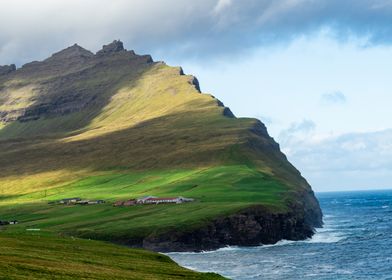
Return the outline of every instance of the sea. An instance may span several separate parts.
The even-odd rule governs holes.
[[[231,279],[245,280],[252,279],[368,279],[382,280],[392,279],[392,190],[386,191],[334,192],[317,194],[324,216],[324,226],[310,239],[302,241],[281,241],[276,244],[254,247],[228,247],[213,251],[197,253],[169,253],[168,255],[182,266],[195,270],[205,272],[215,272]]]

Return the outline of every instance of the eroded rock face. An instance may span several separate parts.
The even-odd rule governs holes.
[[[99,51],[97,53],[98,56],[101,56],[115,53],[125,51],[124,47],[122,42],[118,40],[116,40],[111,43],[107,45],[104,45],[102,49]]]
[[[146,249],[162,252],[170,252],[214,250],[226,246],[255,246],[265,244],[273,244],[283,239],[290,240],[302,240],[311,237],[314,233],[313,227],[321,225],[321,216],[315,212],[316,220],[308,221],[303,210],[295,206],[288,212],[275,214],[261,206],[254,206],[235,214],[217,219],[204,226],[197,228],[192,231],[180,232],[176,231],[172,231],[162,234],[153,234],[143,239],[141,244],[132,244],[134,241],[127,245],[141,246]]]
[[[16,67],[15,64],[10,64],[12,65],[7,65],[1,66],[0,64],[0,76],[5,75],[6,75],[15,71],[16,71]]]

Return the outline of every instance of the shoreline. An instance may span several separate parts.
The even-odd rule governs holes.
[[[273,245],[280,241],[285,240],[299,241],[308,239],[312,237],[322,225],[321,212],[316,211],[309,215],[295,207],[291,207],[290,211],[280,212],[274,212],[262,206],[252,206],[233,214],[215,219],[200,227],[190,230],[181,232],[176,230],[167,231],[159,234],[154,234],[144,237],[139,240],[125,240],[114,242],[133,247],[137,247],[157,252],[195,252],[212,251],[230,246],[251,247],[256,247],[262,245]],[[310,219],[306,216],[317,217],[314,219]]]

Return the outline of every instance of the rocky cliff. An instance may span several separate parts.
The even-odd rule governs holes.
[[[302,209],[298,208],[294,208],[287,212],[283,213],[274,213],[260,206],[254,206],[228,216],[218,218],[203,226],[183,232],[175,231],[169,231],[163,234],[152,234],[139,240],[114,240],[116,242],[135,247],[142,247],[149,250],[160,252],[204,251],[217,249],[227,246],[256,246],[270,244],[274,244],[281,240],[302,240],[313,237],[314,231],[314,226],[321,227],[321,222],[320,217],[311,222],[306,219]]]

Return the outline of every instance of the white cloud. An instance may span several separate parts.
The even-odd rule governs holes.
[[[346,97],[342,92],[338,91],[333,91],[335,92],[324,93],[321,97],[321,103],[325,105],[333,105],[340,104],[338,105],[344,104],[347,102],[347,98]]]

